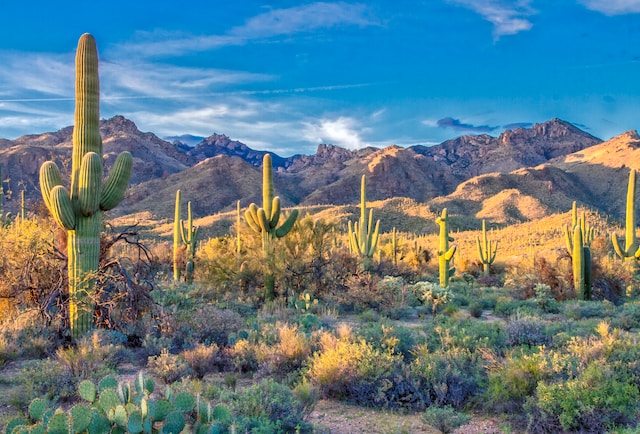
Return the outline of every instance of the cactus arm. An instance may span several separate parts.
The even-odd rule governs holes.
[[[261,228],[257,221],[257,208],[255,204],[251,204],[249,208],[245,213],[245,219],[247,223],[252,230],[257,233],[261,233]]]
[[[51,190],[49,199],[51,208],[50,211],[55,221],[63,228],[69,230],[74,230],[76,223],[76,218],[71,201],[69,197],[69,193],[66,188],[60,185],[57,185]]]
[[[622,248],[619,243],[618,236],[614,233],[612,233],[611,236],[612,245],[613,245],[615,253],[621,258],[626,258],[629,256],[627,250]]]
[[[572,254],[573,250],[573,232],[569,227],[565,227],[565,244],[567,249],[570,254]]]
[[[53,161],[48,161],[43,163],[40,169],[40,174],[39,178],[42,197],[48,209],[52,212],[51,192],[54,187],[62,185],[62,179],[57,165]]]
[[[79,173],[80,179],[78,191],[78,201],[80,213],[84,216],[91,216],[99,209],[100,195],[95,193],[101,189],[103,167],[102,158],[94,152],[88,152],[83,157]]]
[[[103,187],[102,196],[100,203],[100,208],[105,211],[112,209],[124,198],[125,192],[129,182],[132,170],[133,162],[133,157],[129,152],[125,151],[118,155],[116,159],[113,167]]]
[[[269,225],[270,229],[275,229],[278,225],[281,213],[281,203],[279,197],[275,196],[272,201],[272,207],[271,212],[269,215],[270,220]]]
[[[376,223],[375,227],[371,233],[369,235],[368,245],[369,249],[367,253],[368,258],[369,257],[373,257],[374,254],[377,246],[379,235],[379,226],[380,222],[379,219]]]
[[[450,261],[455,253],[457,249],[457,246],[454,245],[449,248],[444,255],[443,255],[446,261]]]
[[[286,236],[290,231],[293,227],[299,213],[298,209],[293,209],[285,221],[275,232],[276,237],[279,238]]]

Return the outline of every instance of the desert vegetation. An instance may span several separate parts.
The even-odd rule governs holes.
[[[575,204],[572,209],[519,224],[501,224],[400,198],[367,203],[365,189],[376,189],[361,176],[361,206],[283,208],[274,190],[270,155],[263,159],[262,204],[197,219],[188,203],[187,219],[182,219],[182,197],[189,198],[190,191],[175,189],[175,220],[161,224],[139,216],[110,219],[106,213],[124,197],[132,156],[119,156],[104,185],[97,127],[97,77],[85,77],[84,63],[79,65],[79,81],[94,83],[88,99],[81,83],[77,98],[95,105],[76,117],[76,128],[88,134],[75,140],[70,190],[62,186],[62,176],[53,162],[43,164],[41,180],[45,210],[14,216],[0,212],[0,424],[7,433],[197,432],[202,433],[350,432],[349,424],[334,428],[311,416],[319,402],[344,402],[356,408],[374,409],[384,418],[417,416],[422,432],[450,432],[475,420],[491,419],[502,432],[636,432],[640,408],[640,312],[635,171],[629,171],[624,248],[618,240],[619,222]],[[414,427],[380,425],[381,432],[413,432]],[[85,35],[81,41],[91,50],[92,37]]]

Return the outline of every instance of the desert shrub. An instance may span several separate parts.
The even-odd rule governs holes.
[[[65,348],[61,347],[56,351],[55,356],[58,362],[78,381],[85,379],[91,379],[96,380],[105,376],[115,371],[117,364],[124,356],[124,348],[120,345],[115,345],[109,342],[110,333],[96,330],[91,334],[84,337],[79,340],[76,345]]]
[[[613,325],[627,331],[636,328],[640,327],[640,305],[636,302],[627,302],[619,308],[615,316],[612,320],[612,325]]]
[[[483,307],[481,303],[477,302],[474,302],[469,305],[468,310],[470,315],[475,318],[480,318],[482,315],[483,311]]]
[[[411,351],[416,343],[416,339],[412,330],[406,327],[398,326],[394,326],[384,321],[379,322],[364,324],[359,330],[357,334],[378,349],[382,351],[390,351],[397,354],[402,354],[404,358],[411,357]]]
[[[417,379],[421,390],[426,394],[426,402],[439,406],[451,405],[456,409],[480,392],[482,383],[486,380],[479,355],[466,349],[454,347],[431,352],[424,346],[418,346],[415,351],[415,358],[410,365],[411,375]]]
[[[181,355],[171,354],[167,349],[163,349],[160,355],[156,356],[152,356],[148,358],[147,367],[151,372],[159,378],[166,384],[170,384],[181,379],[183,377],[191,375],[192,371],[187,363]]]
[[[347,281],[348,291],[344,298],[339,301],[346,310],[354,310],[358,313],[368,309],[373,309],[377,311],[388,309],[394,305],[396,294],[388,289],[388,285],[380,283],[383,281],[377,275],[370,273],[354,273]]]
[[[508,321],[505,327],[506,339],[507,345],[512,346],[524,345],[531,346],[545,345],[551,341],[550,336],[547,335],[544,322],[536,318],[519,315]]]
[[[638,414],[640,393],[637,384],[633,384],[630,378],[621,378],[605,364],[597,362],[591,364],[574,378],[570,379],[565,382],[548,384],[544,383],[539,384],[537,390],[537,404],[544,413],[557,417],[563,429],[567,430],[585,432],[605,432],[615,427],[628,424],[636,420]]]
[[[243,325],[243,319],[237,312],[226,309],[220,309],[212,305],[206,305],[186,312],[183,312],[179,315],[181,328],[186,328],[184,334],[190,333],[193,341],[209,345],[214,343],[219,346],[225,345],[228,341],[230,334],[239,330]]]
[[[42,360],[32,360],[24,362],[23,366],[18,377],[18,382],[24,390],[23,396],[28,402],[33,399],[39,397],[44,397],[49,400],[67,399],[71,397],[75,391],[77,378],[66,368],[58,361],[54,359],[46,359]]]
[[[499,323],[493,322],[483,322],[466,319],[449,319],[433,326],[425,325],[424,332],[432,336],[429,347],[432,351],[445,350],[451,348],[462,348],[474,352],[480,349],[489,348],[500,350],[504,348],[506,344],[506,337],[503,328]]]
[[[538,304],[533,300],[515,300],[505,297],[499,297],[494,308],[494,314],[503,317],[509,317],[517,314],[530,315],[535,315],[538,311]]]
[[[378,380],[391,375],[400,358],[389,351],[384,352],[377,349],[363,339],[355,339],[350,333],[344,332],[341,337],[336,337],[326,332],[320,338],[322,348],[309,358],[307,376],[320,390],[323,395],[329,397],[350,399],[350,387],[357,384],[369,383],[373,384]]]
[[[612,315],[615,310],[614,306],[607,302],[595,301],[573,300],[564,303],[564,314],[568,319],[579,320],[587,318],[600,318]]]
[[[221,400],[229,403],[235,416],[234,421],[238,432],[311,432],[313,427],[304,420],[305,410],[305,405],[296,399],[290,388],[268,379],[243,389],[236,393],[229,390],[222,393]]]
[[[221,353],[219,347],[215,344],[207,345],[199,343],[192,349],[185,350],[180,354],[196,377],[198,378],[202,378],[209,373],[217,370],[221,363]]]
[[[248,372],[255,371],[258,367],[258,360],[256,352],[256,347],[246,340],[242,339],[236,341],[231,345],[224,349],[224,353],[237,372]]]
[[[453,432],[453,430],[468,423],[472,419],[467,414],[460,412],[450,406],[438,407],[432,406],[427,408],[423,415],[423,421],[444,434]]]
[[[26,357],[37,358],[42,358],[54,353],[57,348],[62,345],[63,341],[58,332],[58,328],[62,322],[57,321],[48,326],[42,323],[37,310],[30,310],[10,317],[0,324],[0,341],[5,342],[5,347],[8,355],[12,358]]]
[[[493,363],[489,368],[487,388],[483,395],[483,405],[497,413],[506,413],[517,416],[523,413],[523,406],[528,398],[534,395],[539,381],[549,376],[545,356],[542,352],[538,351],[531,353],[526,353],[522,351],[510,351],[504,359],[494,358]]]
[[[257,357],[260,365],[260,369],[277,378],[282,378],[288,374],[300,368],[311,352],[311,347],[304,333],[299,330],[297,326],[281,323],[276,326],[278,336],[276,344],[262,343],[257,350]]]
[[[534,295],[534,300],[541,311],[549,313],[558,313],[560,310],[559,304],[553,296],[550,286],[543,283],[538,283],[533,287]]]

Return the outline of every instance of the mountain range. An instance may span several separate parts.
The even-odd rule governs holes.
[[[284,157],[272,154],[276,195],[280,195],[284,206],[327,204],[337,205],[356,204],[359,200],[361,175],[367,174],[367,198],[372,201],[400,197],[408,198],[437,210],[447,207],[449,211],[504,224],[534,219],[547,214],[570,209],[573,200],[601,212],[619,217],[623,216],[628,168],[640,169],[640,136],[632,130],[605,142],[561,119],[553,119],[530,127],[507,130],[497,137],[484,134],[464,136],[432,146],[368,148],[350,150],[329,144],[320,144],[315,154]],[[121,116],[100,121],[106,167],[110,167],[119,151],[128,150],[134,155],[134,168],[130,187],[124,202],[109,213],[114,216],[148,211],[157,218],[172,218],[176,190],[181,188],[184,201],[191,201],[195,216],[205,216],[235,209],[237,199],[243,207],[252,202],[261,203],[261,161],[266,151],[255,150],[224,135],[214,134],[191,146],[184,141],[196,139],[192,136],[176,137],[170,142],[149,132],[141,132],[133,122]],[[24,136],[14,140],[0,139],[0,161],[6,194],[4,206],[15,211],[18,206],[18,191],[25,190],[29,208],[38,208],[41,201],[38,185],[38,170],[43,161],[53,159],[67,172],[70,165],[72,126],[55,132]]]

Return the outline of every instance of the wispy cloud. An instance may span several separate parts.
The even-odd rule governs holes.
[[[480,15],[486,20],[492,23],[494,27],[493,34],[496,40],[503,36],[516,34],[520,32],[530,30],[533,26],[528,17],[535,13],[534,9],[530,6],[533,0],[517,0],[513,1],[505,0],[447,0],[450,2],[471,9]]]
[[[368,145],[363,140],[361,136],[367,129],[361,127],[358,121],[351,117],[341,116],[335,119],[322,119],[318,122],[305,122],[304,138],[309,142],[334,144],[349,149],[358,149]]]
[[[580,0],[580,3],[590,10],[597,11],[610,16],[627,14],[640,13],[640,1],[636,0]]]
[[[334,3],[319,2],[290,8],[276,9],[257,15],[249,19],[242,25],[231,29],[225,33],[210,35],[188,35],[183,33],[169,32],[150,32],[138,33],[138,41],[134,43],[128,43],[118,47],[118,51],[140,55],[146,57],[155,57],[175,55],[184,55],[190,53],[208,51],[226,46],[241,45],[250,40],[261,39],[314,31],[325,28],[330,28],[342,25],[353,25],[362,26],[377,25],[378,21],[372,16],[365,5],[340,2]]]

